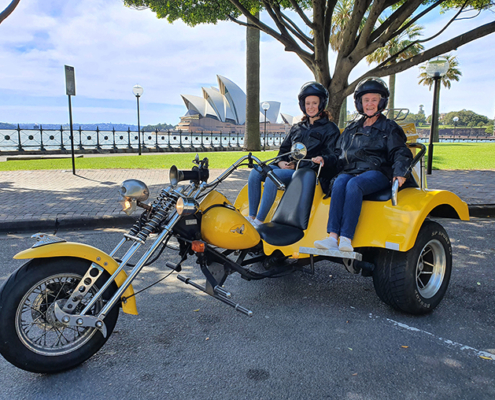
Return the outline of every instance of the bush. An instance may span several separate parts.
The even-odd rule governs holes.
[[[494,125],[488,125],[485,130],[486,134],[493,135],[494,133]]]

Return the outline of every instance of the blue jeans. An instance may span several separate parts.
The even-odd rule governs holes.
[[[264,179],[262,174],[260,173],[261,169],[257,165],[250,173],[248,180],[249,216],[255,217],[260,221],[264,221],[276,197],[277,192],[277,188],[271,179],[267,177],[265,182],[262,199],[261,196],[261,183]],[[270,165],[275,174],[286,186],[290,183],[292,176],[295,171],[291,169],[281,169],[275,165]]]
[[[359,175],[342,174],[338,176],[334,183],[331,194],[331,199],[327,232],[329,233],[333,232],[340,236],[353,239],[361,210],[362,206],[363,196],[376,192],[390,186],[390,181],[382,172],[373,170],[367,171]]]

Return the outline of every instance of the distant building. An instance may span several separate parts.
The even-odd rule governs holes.
[[[214,87],[202,88],[203,97],[192,95],[181,95],[182,98],[187,108],[187,111],[176,128],[183,131],[196,132],[233,133],[244,134],[246,118],[246,95],[240,87],[230,80],[217,74],[218,84],[218,88]],[[266,112],[266,127],[267,133],[274,133],[287,132],[290,127],[293,123],[299,121],[287,114],[280,114],[282,118],[282,123],[277,123],[281,103],[276,101],[268,101],[270,107]],[[264,132],[265,126],[265,112],[261,106],[262,102],[260,105],[260,132]]]

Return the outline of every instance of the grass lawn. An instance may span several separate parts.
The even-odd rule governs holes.
[[[435,143],[434,148],[433,169],[452,170],[458,169],[467,170],[495,170],[495,143]],[[151,154],[147,153],[140,156],[115,156],[75,158],[76,169],[168,169],[173,165],[183,169],[189,168],[193,165],[191,162],[196,153],[167,153]],[[44,170],[55,169],[72,170],[72,163],[71,158],[65,159],[23,160],[0,162],[0,171],[19,170]],[[211,152],[207,153],[199,153],[200,158],[208,157],[210,168],[215,169],[224,169],[230,166],[239,158],[248,152]],[[263,160],[274,157],[277,153],[275,150],[265,152],[254,152],[253,154]]]

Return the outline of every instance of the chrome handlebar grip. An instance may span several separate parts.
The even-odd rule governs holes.
[[[392,187],[392,198],[391,196],[393,206],[397,206],[398,202],[398,201],[399,181],[396,179],[393,184]]]

